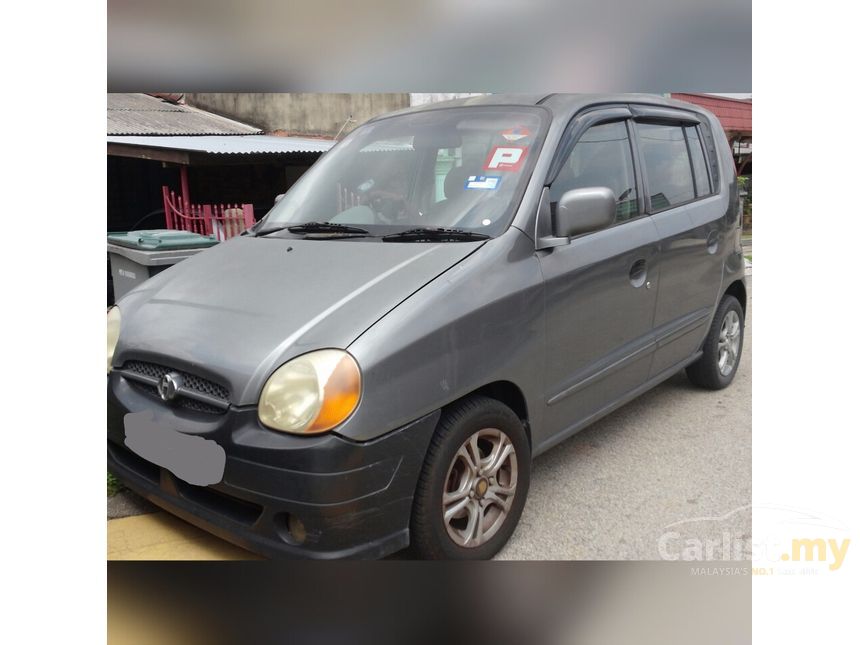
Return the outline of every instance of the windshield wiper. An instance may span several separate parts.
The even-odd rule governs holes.
[[[335,223],[325,222],[309,222],[300,224],[280,226],[262,230],[256,234],[262,236],[286,230],[292,233],[303,233],[307,234],[326,233],[356,235],[369,235],[368,231],[364,229]]]
[[[489,239],[490,236],[482,233],[453,228],[436,228],[422,227],[385,235],[381,238],[383,242],[406,242],[437,241],[473,241]]]
[[[325,222],[309,222],[305,223],[286,227],[292,233],[338,233],[361,234],[369,234],[367,230],[360,228],[337,223]]]

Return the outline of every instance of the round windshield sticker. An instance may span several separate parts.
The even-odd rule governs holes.
[[[501,133],[504,139],[511,142],[515,142],[528,137],[531,136],[531,132],[523,126],[519,126],[506,130]]]

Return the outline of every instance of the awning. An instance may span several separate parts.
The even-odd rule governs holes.
[[[332,140],[264,135],[233,135],[227,136],[204,135],[200,136],[107,136],[108,155],[112,155],[157,160],[184,164],[202,160],[206,157],[213,157],[212,160],[228,161],[232,156],[283,155],[310,155],[317,156],[325,152],[336,143]]]

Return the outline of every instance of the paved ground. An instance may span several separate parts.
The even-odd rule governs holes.
[[[170,514],[159,511],[140,515],[129,516],[108,521],[108,552],[107,556],[109,560],[223,560],[259,559],[256,555],[228,543],[189,524]]]
[[[130,491],[123,491],[107,499],[107,516],[108,520],[113,520],[130,516],[135,516],[158,511],[157,507]]]
[[[693,388],[682,372],[535,460],[530,493],[518,530],[499,557],[506,559],[659,559],[658,540],[663,534],[675,532],[680,536],[667,540],[667,551],[673,556],[689,540],[722,539],[727,532],[730,540],[750,541],[751,515],[747,507],[751,502],[751,383],[752,325],[748,315],[741,364],[732,386],[714,393]],[[728,515],[721,520],[690,520]],[[712,559],[722,559],[719,548]]]
[[[741,558],[737,545],[749,543],[751,529],[751,409],[752,301],[751,297],[740,369],[732,386],[718,393],[695,389],[681,373],[535,460],[528,502],[516,533],[499,555],[500,559],[660,559],[659,540],[663,536],[664,554],[699,559],[696,549],[701,548],[705,559]],[[233,559],[253,556],[160,511],[131,493],[121,493],[108,500],[108,518],[126,518],[108,521],[108,558],[113,559]]]

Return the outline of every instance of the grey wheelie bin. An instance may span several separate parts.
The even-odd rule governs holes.
[[[213,237],[185,231],[163,229],[159,230],[145,230],[108,234],[108,251],[110,262],[114,300],[121,298],[126,293],[157,273],[205,249],[217,244],[218,240]]]

